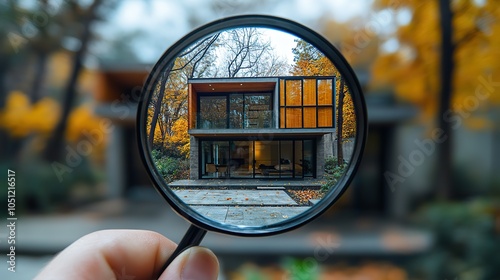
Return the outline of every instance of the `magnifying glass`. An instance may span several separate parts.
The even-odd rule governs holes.
[[[335,203],[351,182],[360,162],[367,132],[367,117],[365,104],[360,85],[352,69],[338,50],[319,34],[304,26],[289,20],[270,16],[246,15],[218,20],[194,30],[170,47],[158,60],[145,83],[139,105],[137,126],[140,154],[155,188],[175,211],[192,224],[165,266],[188,247],[199,245],[207,231],[240,236],[268,236],[296,229],[317,217]]]

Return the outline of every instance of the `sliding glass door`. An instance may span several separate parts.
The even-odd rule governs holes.
[[[241,140],[215,141],[201,140],[200,165],[201,178],[292,178],[315,177],[315,171],[314,140],[291,140],[255,141]]]

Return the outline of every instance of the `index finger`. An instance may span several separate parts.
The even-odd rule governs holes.
[[[141,230],[105,230],[89,234],[81,238],[66,248],[49,263],[35,279],[124,279],[152,279],[160,273],[160,269],[175,249],[177,245],[159,233]]]

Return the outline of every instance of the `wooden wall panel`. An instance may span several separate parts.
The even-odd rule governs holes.
[[[321,105],[332,105],[332,98],[333,92],[332,83],[333,85],[332,79],[323,79],[317,81],[318,85],[318,104]]]
[[[197,116],[196,118],[197,112],[197,92],[193,89],[192,84],[188,84],[188,113],[189,111],[188,117],[189,129],[194,129],[196,128],[196,124]]]
[[[316,128],[316,107],[304,107],[304,128]]]
[[[302,126],[302,108],[286,108],[286,128],[301,128]]]
[[[284,80],[282,79],[280,79],[280,90],[279,88],[280,94],[280,106],[284,106],[285,105],[285,101],[284,94],[285,93]]]
[[[301,106],[302,100],[302,84],[301,80],[287,80],[286,83],[286,106]]]
[[[281,107],[283,108],[280,108],[280,128],[285,128],[285,108]]]
[[[324,108],[318,108],[318,127],[332,127],[333,125],[333,114],[332,116],[333,111],[331,107],[326,107]]]
[[[305,79],[304,82],[303,102],[303,106],[312,105],[312,106],[316,105],[316,79]]]

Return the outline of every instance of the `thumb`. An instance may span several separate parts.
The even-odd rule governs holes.
[[[217,259],[213,252],[208,249],[201,247],[191,247],[183,252],[172,261],[172,262],[160,276],[159,280],[211,280],[215,280],[218,278],[219,268],[219,264]]]

